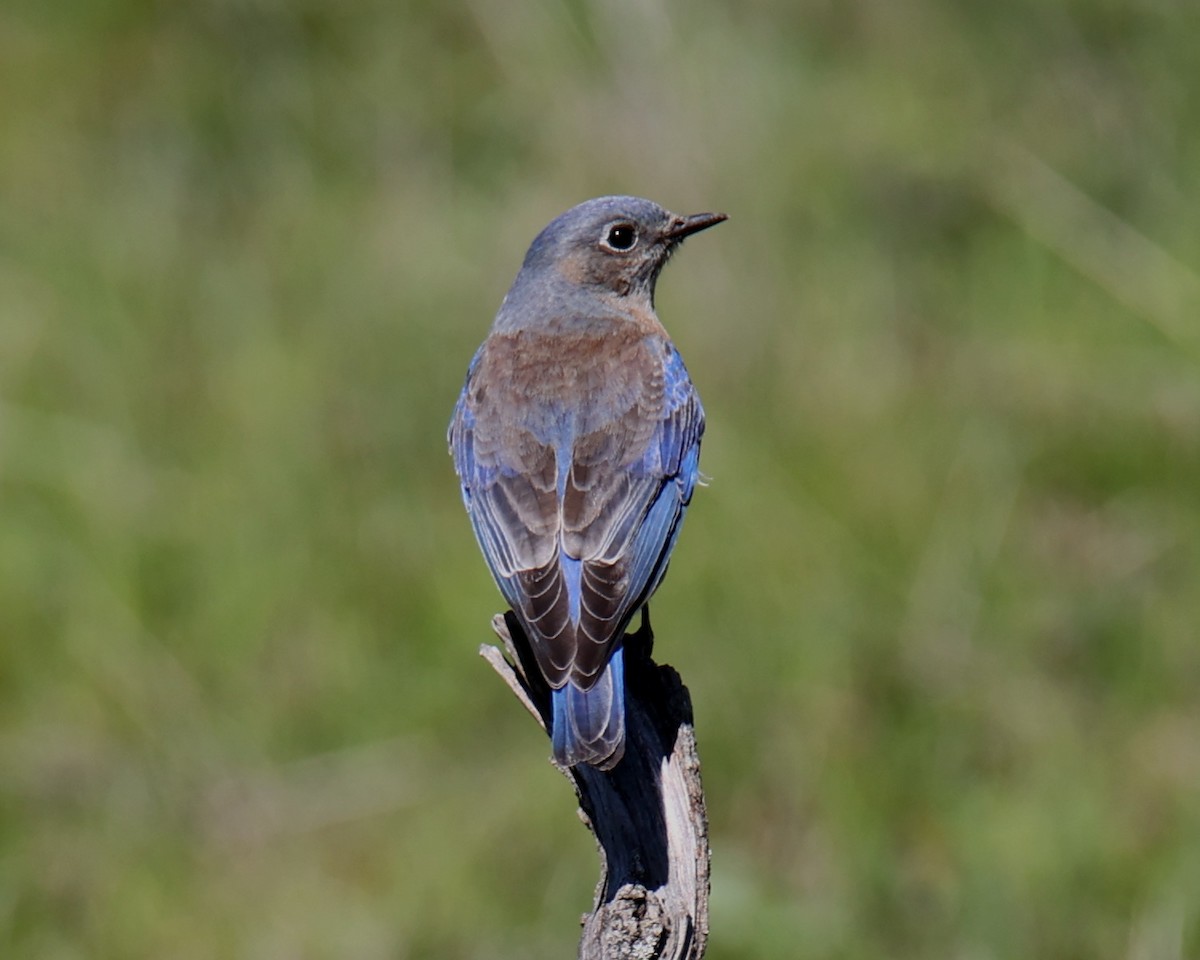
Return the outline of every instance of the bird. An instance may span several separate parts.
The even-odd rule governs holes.
[[[622,760],[626,743],[623,630],[661,583],[700,475],[698,463],[706,416],[686,366],[654,311],[654,293],[661,270],[686,237],[727,220],[723,213],[674,214],[648,199],[607,195],[586,201],[553,219],[533,241],[485,339],[473,357],[449,427],[448,440],[466,509],[488,567],[528,638],[538,668],[551,691],[550,731],[554,761],[567,768],[582,763],[610,771]]]

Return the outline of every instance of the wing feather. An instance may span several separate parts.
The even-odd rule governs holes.
[[[661,580],[698,475],[698,453],[704,426],[703,410],[678,353],[668,346],[659,378],[646,377],[649,384],[662,390],[658,416],[650,421],[651,433],[614,478],[593,485],[591,509],[586,513],[587,524],[581,532],[580,543],[587,548],[583,564],[580,636],[573,674],[585,688],[603,667],[611,646],[633,614],[649,599]],[[641,423],[626,430],[630,434],[642,432],[644,408],[627,412],[625,422],[635,418]],[[614,429],[619,432],[624,424],[619,422]]]
[[[548,682],[557,689],[569,678],[585,691],[595,683],[626,623],[659,585],[694,488],[704,419],[702,407],[678,353],[665,340],[642,334],[555,342],[488,340],[473,361],[448,434],[465,502],[486,560],[504,596],[529,629],[533,647]]]

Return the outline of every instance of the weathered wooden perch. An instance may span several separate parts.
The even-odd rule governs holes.
[[[557,768],[574,784],[582,819],[598,840],[600,875],[592,911],[584,916],[579,960],[699,960],[705,952],[708,930],[709,862],[707,824],[689,693],[675,670],[651,660],[653,634],[645,614],[638,633],[626,635],[626,745],[624,759],[607,773],[587,765]],[[508,659],[494,646],[482,645],[481,652],[543,728],[548,729],[550,693],[534,663],[528,641],[512,612],[493,618],[493,629],[503,642]]]

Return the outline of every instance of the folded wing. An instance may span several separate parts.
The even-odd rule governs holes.
[[[569,680],[585,691],[597,681],[623,628],[660,583],[698,475],[698,452],[704,425],[703,411],[681,359],[672,347],[653,337],[628,342],[610,364],[595,360],[603,374],[577,398],[568,394],[580,378],[557,381],[552,377],[538,382],[538,390],[519,390],[519,380],[488,367],[485,347],[477,354],[451,424],[450,441],[466,505],[487,561],[505,597],[527,627],[539,664],[552,688]]]

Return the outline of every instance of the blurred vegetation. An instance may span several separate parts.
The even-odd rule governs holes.
[[[544,958],[572,956],[596,858],[541,735],[475,653],[498,604],[460,505],[443,433],[467,363],[535,231],[565,207],[602,192],[642,193],[678,210],[724,209],[731,222],[691,243],[663,277],[658,304],[701,389],[709,416],[701,490],[655,611],[659,657],[679,667],[695,700],[715,847],[711,958],[1176,958],[1200,956],[1200,155],[1200,7],[1185,0],[692,2],[377,2],[12,0],[0,13],[0,952],[5,958]]]

